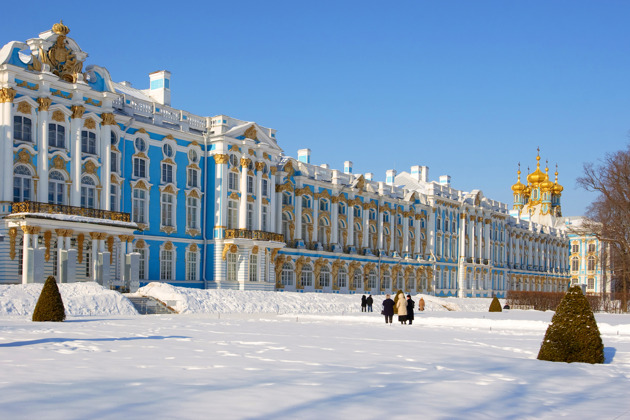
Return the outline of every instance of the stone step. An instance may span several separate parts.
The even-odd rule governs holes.
[[[176,314],[177,312],[173,310],[168,307],[163,303],[156,299],[149,297],[126,296],[137,310],[139,314],[143,315],[158,314]]]

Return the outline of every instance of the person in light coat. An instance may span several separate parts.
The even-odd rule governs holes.
[[[401,323],[401,325],[407,323],[407,302],[404,296],[404,294],[400,294],[399,298],[396,303],[396,308],[398,316],[398,319]]]

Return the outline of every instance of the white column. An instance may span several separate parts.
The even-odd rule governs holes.
[[[223,229],[227,228],[227,205],[228,201],[227,197],[228,181],[228,171],[227,166],[228,158],[228,154],[218,154],[213,156],[215,163],[215,185],[214,202],[216,206],[215,215],[214,226],[223,228]]]
[[[256,226],[254,226],[254,230],[262,230],[262,178],[262,174],[264,163],[262,162],[257,162],[255,166],[256,170],[256,199],[255,203],[256,221]]]
[[[81,166],[82,162],[81,137],[82,116],[85,109],[82,105],[76,105],[71,107],[73,112],[71,120],[70,139],[71,170],[72,183],[71,196],[71,205],[74,206],[79,207],[81,203]]]
[[[377,232],[378,237],[377,242],[377,247],[379,250],[384,248],[384,242],[383,231],[384,233],[383,224],[384,222],[383,217],[383,213],[381,209],[382,204],[379,203],[378,214],[377,212],[378,217]]]
[[[269,190],[270,204],[269,208],[270,226],[270,231],[278,233],[279,229],[277,223],[277,217],[280,216],[281,218],[281,211],[280,211],[276,209],[281,208],[281,202],[277,202],[277,195],[275,191],[275,174],[271,173],[269,179]]]
[[[27,285],[29,278],[30,267],[32,263],[32,255],[30,251],[29,253],[29,248],[31,248],[31,236],[23,226],[23,244],[22,275],[22,283]]]
[[[421,252],[420,248],[421,246],[421,227],[420,220],[416,219],[414,215],[415,241],[413,253],[416,254],[420,254]]]
[[[428,238],[427,239],[427,246],[430,254],[434,253],[433,251],[435,247],[435,234],[436,236],[435,228],[436,218],[435,213],[435,209],[431,208],[429,212],[428,226],[427,231]]]
[[[347,218],[348,224],[347,228],[348,236],[346,246],[354,246],[354,205],[347,205]],[[355,199],[348,197],[349,201]],[[353,281],[350,277],[347,281]],[[349,272],[348,276],[351,277]]]
[[[363,230],[364,234],[362,240],[362,245],[360,245],[364,248],[371,248],[371,244],[369,242],[369,209],[367,206],[363,206],[363,213],[362,211],[363,219],[362,223],[363,227]],[[370,202],[368,201],[367,200],[366,204]]]
[[[111,125],[105,124],[100,126],[100,141],[99,139],[102,166],[101,169],[101,180],[103,187],[101,198],[100,209],[111,210],[110,194],[111,186]]]
[[[302,232],[302,196],[296,194],[295,197],[294,210],[295,208],[295,235],[296,239],[300,239],[306,242],[306,238],[305,233]]]
[[[1,182],[2,190],[2,201],[13,202],[13,124],[12,113],[13,101],[16,91],[11,88],[0,89],[0,134],[2,159],[1,161],[4,166],[2,172],[4,180]]]
[[[485,249],[484,256],[481,257],[484,258],[490,261],[491,259],[490,233],[490,225],[491,227],[489,220],[483,220],[484,235]]]
[[[314,197],[313,204],[313,234],[311,240],[314,243],[318,241],[318,221],[319,203],[319,199],[314,198],[316,193],[318,192],[314,192],[313,197]],[[317,187],[315,187],[315,190],[317,190]]]
[[[239,214],[238,225],[239,229],[246,229],[247,227],[247,186],[248,166],[251,161],[247,158],[241,158],[241,170],[240,189]]]
[[[120,279],[124,278],[125,269],[125,265],[127,252],[127,242],[128,236],[126,235],[119,235],[121,251],[120,253],[121,257],[118,262],[119,263]]]
[[[331,231],[330,244],[338,244],[338,209],[339,205],[337,201],[331,200]]]
[[[408,217],[403,215],[403,249],[401,250],[401,254],[405,252],[409,252],[410,251],[409,246],[409,242],[408,238],[409,234],[409,219]]]
[[[48,125],[49,115],[48,106],[44,106],[43,101],[49,98],[41,98],[40,105],[37,116],[37,123],[36,130],[37,134],[36,138],[38,142],[37,168],[38,176],[40,181],[38,187],[37,201],[47,203],[48,201],[48,188],[49,168],[48,149],[49,145],[48,134]]]

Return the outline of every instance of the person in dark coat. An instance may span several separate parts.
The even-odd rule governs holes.
[[[367,306],[367,311],[369,312],[373,312],[372,307],[373,303],[373,299],[371,295],[369,295],[366,300]]]
[[[415,302],[412,300],[410,295],[408,293],[407,298],[407,321],[409,321],[409,325],[412,325],[414,318],[414,308]]]
[[[385,299],[382,304],[383,308],[382,312],[385,317],[385,320],[386,324],[392,324],[394,312],[394,300],[391,299],[389,294],[387,294]]]
[[[361,299],[361,312],[366,312],[367,300],[365,295],[363,295]]]

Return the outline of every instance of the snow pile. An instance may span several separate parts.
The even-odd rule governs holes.
[[[136,315],[137,313],[131,302],[119,293],[111,290],[105,289],[100,285],[94,282],[80,282],[76,283],[58,284],[67,316],[87,316]],[[19,284],[17,285],[6,285],[0,286],[0,316],[12,315],[21,316],[31,316],[41,292],[43,284]]]
[[[342,314],[356,312],[360,312],[361,294],[351,294],[311,293],[222,290],[206,290],[182,288],[163,283],[153,282],[138,290],[134,295],[152,297],[161,301],[173,308],[179,313],[245,313],[252,314],[256,313],[295,314]],[[425,301],[425,312],[447,311],[488,312],[491,298],[439,298],[428,295],[412,295],[412,299],[417,303],[421,296]],[[380,312],[385,295],[375,295],[373,308],[374,312]]]

